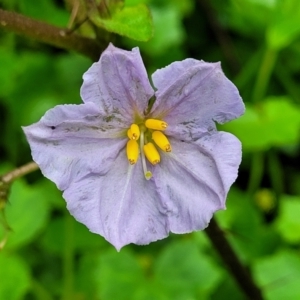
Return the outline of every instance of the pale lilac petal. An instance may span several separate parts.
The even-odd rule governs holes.
[[[64,190],[73,182],[91,173],[101,174],[105,174],[122,148],[124,148],[126,143],[126,138],[120,138],[121,132],[125,135],[123,128],[109,128],[120,123],[112,121],[107,123],[100,115],[96,107],[93,103],[79,105],[61,105],[49,110],[39,122],[23,128],[30,145],[33,159],[39,166],[43,174],[48,178],[55,182],[59,189]]]
[[[131,51],[127,51],[117,48],[110,44],[106,50],[102,54],[99,61],[93,64],[89,70],[83,76],[84,81],[81,90],[81,96],[84,102],[94,102],[100,107],[102,112],[108,114],[115,114],[131,121],[137,116],[142,117],[147,106],[149,99],[153,96],[154,92],[149,82],[145,68],[138,48],[135,48]]]
[[[175,62],[165,68],[156,71],[152,76],[154,84],[158,89],[156,93],[156,99],[151,112],[151,116],[164,119],[171,127],[179,133],[186,128],[192,127],[191,135],[197,135],[197,131],[202,132],[208,131],[215,128],[214,122],[223,123],[236,118],[244,113],[244,105],[236,87],[226,77],[221,70],[220,63],[208,63],[192,59],[187,59],[181,62]],[[186,136],[188,140],[188,134]]]
[[[172,153],[162,153],[161,163],[154,168],[153,173],[153,177],[164,208],[162,212],[167,216],[169,230],[175,233],[185,233],[206,228],[214,212],[221,209],[225,209],[225,202],[227,193],[230,186],[237,177],[237,171],[241,158],[241,146],[239,141],[235,137],[230,134],[221,132],[212,134],[204,139],[200,139],[195,143],[182,142],[171,138],[172,149]]]
[[[71,214],[80,222],[86,225],[90,231],[101,235],[118,249],[129,243],[144,245],[163,238],[168,235],[168,230],[164,216],[161,213],[162,208],[160,204],[159,197],[152,180],[148,181],[144,178],[140,159],[135,166],[129,165],[126,157],[125,150],[118,155],[108,172],[103,176],[96,174],[91,174],[77,182],[72,183],[66,190],[63,195],[67,202],[67,207]]]

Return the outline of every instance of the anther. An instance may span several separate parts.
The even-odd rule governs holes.
[[[154,131],[152,134],[152,138],[156,144],[159,148],[166,152],[171,152],[171,146],[169,141],[165,135],[160,131]]]
[[[151,164],[155,165],[159,163],[160,161],[160,156],[158,152],[153,143],[150,142],[150,143],[145,144],[143,148],[145,155]]]
[[[126,151],[128,160],[131,165],[135,164],[137,162],[139,154],[139,148],[138,144],[136,140],[129,140],[127,143]]]
[[[168,124],[165,122],[161,120],[153,119],[147,119],[145,122],[145,126],[150,129],[159,130],[165,130],[167,128]]]
[[[129,139],[134,140],[138,140],[140,136],[140,130],[138,125],[136,124],[132,124],[130,127],[130,129],[128,129],[127,134]]]

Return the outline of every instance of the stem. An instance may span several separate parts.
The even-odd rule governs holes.
[[[275,71],[275,75],[285,89],[288,94],[292,97],[294,101],[300,103],[300,93],[298,85],[295,81],[294,79],[288,71],[284,63],[279,61],[276,65]]]
[[[74,233],[73,220],[72,218],[66,210],[65,217],[65,234],[64,247],[63,268],[64,280],[63,291],[63,295],[62,299],[66,300],[73,299],[73,285],[74,277],[73,279],[74,267],[74,246],[73,248],[74,240]]]
[[[254,87],[252,98],[253,103],[254,102],[258,102],[262,100],[262,99],[265,95],[266,91],[270,78],[272,72],[277,58],[278,53],[274,50],[269,48],[267,48],[264,54],[262,62],[260,66]]]
[[[258,188],[259,188],[262,178],[264,170],[264,156],[263,152],[258,151],[260,152],[253,152],[251,160],[252,158],[250,169],[250,177],[248,183],[247,192],[248,190],[249,195],[253,195]]]
[[[282,173],[282,167],[280,163],[280,161],[277,154],[274,149],[271,149],[268,153],[268,169],[272,187],[275,192],[277,199],[283,194],[284,190],[284,177]]]
[[[227,240],[222,230],[214,218],[212,218],[209,225],[205,230],[205,232],[213,245],[215,249],[221,257],[224,263],[228,268],[234,278],[241,289],[249,299],[263,300],[263,297],[261,291],[254,282],[249,271],[242,264],[236,254]]]
[[[38,165],[34,162],[30,162],[5,174],[0,177],[0,182],[4,183],[5,184],[9,184],[13,182],[16,179],[23,176],[28,174],[39,169]]]
[[[47,24],[43,22],[35,20],[17,13],[13,12],[7,11],[0,9],[0,28],[4,28],[15,33],[31,38],[35,39],[41,42],[45,43],[61,48],[74,51],[96,60],[99,58],[100,54],[104,49],[107,45],[100,45],[96,40],[84,37],[74,33],[68,35],[68,30],[66,29]]]

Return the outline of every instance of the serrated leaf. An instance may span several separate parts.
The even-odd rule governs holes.
[[[27,264],[22,260],[14,255],[8,254],[4,252],[0,252],[0,299],[11,300],[17,300],[22,299],[24,295],[30,286],[30,277],[29,268]]]
[[[90,15],[90,19],[94,24],[107,30],[108,31],[137,40],[142,41],[148,41],[153,35],[153,24],[151,15],[149,10],[146,5],[142,4],[138,4],[140,5],[125,7],[120,10],[115,12],[110,18],[101,18],[98,14],[94,14]]]

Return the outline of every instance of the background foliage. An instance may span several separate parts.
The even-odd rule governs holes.
[[[91,16],[93,24],[102,26],[95,35],[104,34],[106,29],[124,35],[111,35],[106,38],[124,49],[139,46],[149,73],[174,61],[191,57],[208,61],[221,61],[224,72],[238,87],[247,107],[243,117],[219,128],[234,133],[243,142],[243,159],[238,180],[230,191],[227,202],[227,210],[215,214],[235,250],[252,272],[255,280],[262,289],[265,299],[300,299],[300,176],[299,167],[300,89],[300,2],[296,0],[184,0],[129,0],[124,2],[126,10],[111,19],[93,12]],[[186,235],[172,235],[168,238],[145,247],[130,245],[118,252],[101,237],[91,233],[69,215],[60,193],[52,183],[36,172],[14,182],[5,211],[6,219],[12,229],[5,247],[0,253],[0,299],[10,300],[21,299],[121,299],[173,299],[177,300],[198,299],[245,299],[202,231]],[[46,110],[58,104],[81,102],[79,94],[83,74],[92,63],[88,58],[56,48],[4,31],[0,31],[0,126],[1,130],[0,149],[0,174],[4,173],[31,160],[29,147],[21,130],[21,125],[28,125],[39,120]],[[61,0],[1,0],[0,7],[65,28],[68,24],[70,12]],[[92,25],[83,24],[79,29],[85,36],[93,37]],[[2,215],[0,227],[0,241],[4,234],[4,220]],[[149,7],[153,20],[153,29],[150,14],[145,5]]]

